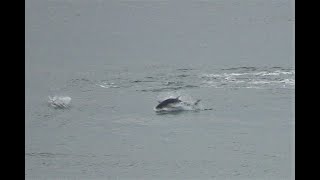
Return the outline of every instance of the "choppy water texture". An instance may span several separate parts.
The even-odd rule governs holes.
[[[295,73],[293,69],[282,67],[232,67],[234,68],[222,69],[213,69],[210,71],[204,71],[200,69],[167,69],[163,68],[159,70],[155,68],[151,71],[146,70],[145,72],[148,76],[136,79],[131,77],[119,77],[115,79],[105,80],[101,82],[97,83],[97,85],[103,88],[124,88],[146,92],[150,91],[152,92],[175,91],[184,89],[201,88],[211,87],[216,88],[244,88],[267,89],[275,89],[280,88],[289,89],[293,89],[295,84]]]
[[[292,1],[194,1],[182,2],[149,1],[42,1],[31,0],[26,2],[26,62],[25,175],[26,179],[294,179],[294,108],[295,70],[293,64],[293,8]],[[158,112],[154,109],[162,100],[179,97],[183,103],[175,105],[174,109]]]

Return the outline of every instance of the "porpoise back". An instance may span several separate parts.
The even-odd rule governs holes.
[[[183,101],[179,100],[179,97],[175,98],[170,98],[163,101],[158,105],[157,104],[156,109],[160,109],[165,107],[169,105],[169,104],[173,104],[182,102]]]

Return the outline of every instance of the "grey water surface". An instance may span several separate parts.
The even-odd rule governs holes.
[[[230,0],[195,1],[95,0],[26,0],[25,41],[25,94],[26,98],[25,111],[25,179],[255,179],[294,179],[294,122],[295,80],[294,55],[294,0],[246,0],[242,1]],[[153,111],[159,100],[180,96],[183,101],[201,100],[197,110],[192,109],[174,113],[159,114]],[[68,96],[72,98],[70,107],[57,109],[48,105],[48,96]]]

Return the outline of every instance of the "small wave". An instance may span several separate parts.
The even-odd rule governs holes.
[[[200,77],[203,77],[214,78],[219,77],[223,77],[226,75],[224,74],[204,74]]]
[[[129,82],[133,83],[140,83],[149,82],[153,82],[155,81],[145,80],[136,80],[132,81]]]
[[[194,70],[191,68],[179,68],[181,69],[177,69],[175,70],[181,71],[185,71]]]
[[[282,69],[282,67],[278,66],[275,66],[271,67],[271,69]]]
[[[263,87],[257,86],[247,86],[243,88],[252,89],[265,89]]]
[[[195,85],[186,85],[183,87],[188,88],[196,88],[200,86]]]
[[[104,82],[101,84],[96,84],[99,86],[103,88],[121,88],[119,86],[114,83],[110,83]]]
[[[169,81],[164,83],[166,86],[173,85],[181,85],[184,83],[180,81]]]
[[[253,71],[257,70],[257,67],[235,67],[231,68],[221,69],[222,70],[234,71],[238,70],[242,70]]]
[[[75,79],[68,80],[65,88],[76,88],[82,91],[91,91],[93,88],[95,83],[93,81],[86,78],[73,78]]]
[[[247,82],[250,84],[268,84],[272,82],[267,81],[254,81],[252,82]]]
[[[149,90],[149,91],[156,92],[168,91],[169,89],[169,91],[182,89],[184,87],[179,86],[181,87],[172,87],[158,88]]]
[[[295,85],[295,80],[293,79],[285,79],[279,82],[284,83],[292,85]]]
[[[178,90],[184,88],[182,87],[162,87],[160,88],[152,88],[137,90],[135,91],[150,92],[165,92]]]
[[[283,83],[287,84],[294,85],[295,83],[294,79],[282,79],[284,80],[272,81],[257,81],[247,82],[250,84],[268,84],[272,83],[276,84],[279,83]]]
[[[266,76],[278,76],[282,74],[287,75],[295,74],[294,73],[294,71],[284,71],[276,70],[278,71],[270,72],[262,72],[261,74],[257,74],[257,75]]]
[[[182,85],[184,84],[177,86],[169,86],[173,84],[166,84],[167,87],[153,88],[138,90],[136,91],[149,92],[166,92],[175,91],[183,89],[192,88],[197,88],[201,86],[196,85]]]
[[[188,77],[190,75],[182,74],[180,75],[179,75],[176,77],[183,78]]]
[[[74,84],[78,84],[84,82],[90,82],[90,80],[85,78],[74,78],[76,79],[72,79],[69,81],[67,82]]]
[[[56,153],[40,152],[38,153],[25,153],[26,156],[37,157],[43,157],[54,158],[58,156],[66,156],[69,154]]]

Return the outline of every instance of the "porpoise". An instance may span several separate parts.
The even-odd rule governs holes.
[[[156,109],[160,109],[164,108],[169,107],[172,105],[183,102],[179,99],[181,97],[179,96],[176,98],[170,98],[163,101],[159,103],[156,107]]]

